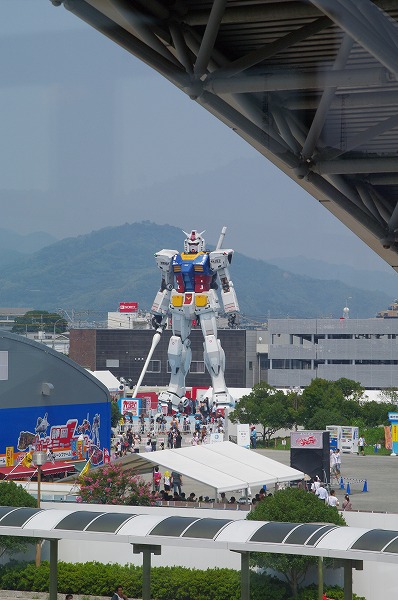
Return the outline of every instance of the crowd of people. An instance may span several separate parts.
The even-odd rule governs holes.
[[[136,419],[129,413],[121,416],[117,433],[113,432],[113,441],[112,446],[115,459],[125,456],[129,453],[139,452],[142,446],[145,452],[149,452],[166,449],[181,448],[184,436],[191,435],[190,444],[195,445],[208,443],[212,433],[224,434],[224,415],[217,409],[215,401],[210,408],[208,398],[197,404],[196,400],[190,400],[186,406],[180,401],[177,412],[173,412],[173,408],[171,404],[167,408],[167,416],[160,412],[155,416],[148,417],[143,413]]]
[[[315,476],[315,477],[310,485],[310,491],[316,495],[320,500],[331,506],[338,508],[340,504],[338,499],[337,499],[335,490],[333,489],[328,490],[328,486],[323,482],[319,476]],[[331,483],[335,482],[335,483],[339,484],[341,480],[341,455],[340,448],[330,449],[330,475]],[[341,510],[345,511],[352,510],[352,506],[349,495],[346,494],[342,503]]]

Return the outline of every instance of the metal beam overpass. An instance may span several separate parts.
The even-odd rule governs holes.
[[[60,4],[154,69],[233,130],[321,203],[398,272],[398,2],[394,0],[68,0],[50,0],[56,7]]]

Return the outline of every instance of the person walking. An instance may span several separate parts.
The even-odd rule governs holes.
[[[174,446],[177,450],[177,448],[181,448],[182,444],[182,437],[180,432],[178,428],[174,439]]]
[[[360,455],[360,453],[363,457],[364,455],[365,439],[363,436],[360,436],[358,440],[358,455]]]
[[[339,505],[339,502],[336,496],[335,495],[335,491],[336,490],[332,489],[326,501],[329,506],[336,507],[336,509]]]
[[[179,472],[173,471],[171,475],[171,482],[173,486],[173,491],[174,493],[178,492],[179,496],[181,496],[182,480],[182,476]]]
[[[169,471],[167,469],[164,473],[163,479],[164,485],[164,490],[167,492],[169,492],[171,488],[171,475]]]
[[[340,451],[337,447],[331,455],[331,477],[336,480],[336,483],[339,483],[341,472],[341,456]]]
[[[256,427],[253,425],[251,428],[250,437],[251,447],[254,449],[256,449],[256,445],[257,435]]]
[[[326,503],[327,503],[328,495],[328,493],[323,483],[320,483],[320,485],[316,491],[315,494],[319,499]]]
[[[160,486],[162,477],[161,473],[159,469],[159,466],[155,466],[154,468],[153,475],[153,490],[156,492],[160,492]]]

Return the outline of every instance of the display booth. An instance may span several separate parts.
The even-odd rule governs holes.
[[[324,483],[330,483],[330,454],[329,431],[299,431],[295,432],[291,432],[290,466],[303,472],[313,480],[317,475]]]

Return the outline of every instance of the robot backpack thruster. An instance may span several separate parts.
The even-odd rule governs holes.
[[[217,335],[216,318],[221,310],[229,315],[229,322],[233,324],[239,308],[235,290],[229,274],[229,268],[234,250],[221,248],[226,229],[224,226],[215,251],[206,251],[202,234],[195,230],[185,234],[184,249],[181,253],[175,250],[163,249],[155,254],[157,266],[161,270],[162,276],[160,289],[156,295],[152,308],[153,317],[152,322],[154,327],[160,335],[170,317],[172,324],[172,335],[168,348],[168,359],[171,371],[171,376],[168,389],[160,394],[159,401],[163,404],[171,401],[176,408],[181,399],[185,401],[185,379],[190,367],[191,359],[191,343],[189,338],[193,320],[200,325],[204,339],[204,361],[212,381],[213,395],[211,399],[219,407],[229,406],[232,400],[225,383],[224,373],[225,369],[225,356]]]

